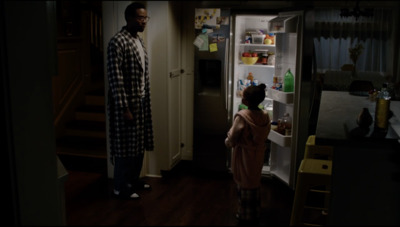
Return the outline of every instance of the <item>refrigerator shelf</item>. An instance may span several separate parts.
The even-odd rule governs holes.
[[[293,100],[294,92],[283,92],[278,90],[272,89],[268,89],[267,94],[267,96],[275,101],[280,102],[286,104],[292,104],[293,102]]]
[[[243,63],[239,63],[239,66],[254,67],[258,67],[271,68],[275,68],[275,66],[273,65],[264,65],[260,63],[256,63],[253,65],[247,65]]]
[[[260,44],[254,44],[242,43],[238,45],[242,46],[246,46],[259,47],[271,47],[275,48],[275,45]]]
[[[268,139],[272,142],[280,146],[285,147],[290,147],[291,145],[291,136],[285,136],[273,130],[270,130],[270,132],[268,136]]]

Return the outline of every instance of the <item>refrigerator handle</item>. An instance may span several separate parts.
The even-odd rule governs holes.
[[[228,110],[228,106],[229,92],[229,83],[228,79],[229,75],[228,68],[229,70],[229,38],[226,38],[225,47],[225,53],[224,58],[225,56],[224,63],[225,61],[224,68],[224,82],[225,90],[224,88],[225,100],[225,106],[226,110]]]

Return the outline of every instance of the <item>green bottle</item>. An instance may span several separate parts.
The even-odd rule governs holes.
[[[290,68],[289,68],[284,77],[283,91],[286,92],[293,92],[294,90],[294,77],[290,70]]]

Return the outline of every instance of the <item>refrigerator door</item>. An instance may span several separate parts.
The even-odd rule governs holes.
[[[195,53],[195,60],[194,115],[194,123],[193,159],[195,164],[202,169],[214,171],[226,171],[227,149],[224,142],[226,134],[229,129],[228,116],[227,90],[229,89],[227,85],[229,79],[228,77],[230,24],[219,26],[219,28],[210,29],[211,33],[206,34],[209,44],[216,43],[216,52],[209,49],[203,51],[196,48]],[[221,9],[221,16],[229,17],[230,13],[229,10]],[[196,35],[202,34],[202,30],[197,29]]]
[[[286,72],[290,69],[295,79],[294,92],[284,92],[270,89],[267,95],[273,99],[273,121],[277,121],[283,117],[286,112],[292,117],[292,126],[291,135],[283,135],[275,131],[270,131],[269,139],[271,142],[270,167],[270,173],[280,179],[294,189],[298,164],[297,149],[299,145],[298,137],[300,132],[300,126],[304,116],[300,116],[300,109],[302,74],[303,67],[302,63],[303,55],[302,49],[303,45],[303,40],[302,35],[303,31],[302,18],[302,12],[287,12],[280,13],[278,17],[271,20],[270,29],[276,31],[276,48],[275,71],[275,75],[283,78]]]
[[[288,112],[292,120],[292,128],[291,135],[283,135],[271,130],[267,143],[267,148],[262,173],[271,175],[281,180],[294,190],[297,170],[304,154],[304,149],[308,134],[309,103],[312,69],[312,36],[312,31],[304,33],[304,29],[313,29],[312,14],[301,11],[283,12],[277,14],[263,15],[238,13],[232,16],[233,26],[231,59],[232,67],[232,100],[231,121],[241,105],[241,87],[246,87],[247,77],[250,72],[258,83],[265,83],[267,87],[267,96],[262,105],[264,111],[268,111],[272,120],[276,122]],[[241,59],[242,52],[266,52],[272,55],[275,60],[264,64],[257,62],[253,65],[245,65]],[[289,68],[294,76],[294,92],[283,92],[272,88],[275,83],[274,78],[278,78],[278,82],[283,82],[283,77]],[[247,32],[253,32],[267,34],[274,39],[273,43],[246,42],[247,38]],[[305,27],[304,22],[309,20]]]

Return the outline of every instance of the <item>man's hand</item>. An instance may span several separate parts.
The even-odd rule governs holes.
[[[123,114],[124,119],[127,120],[133,120],[133,118],[132,114],[129,109],[130,108],[126,108]]]

